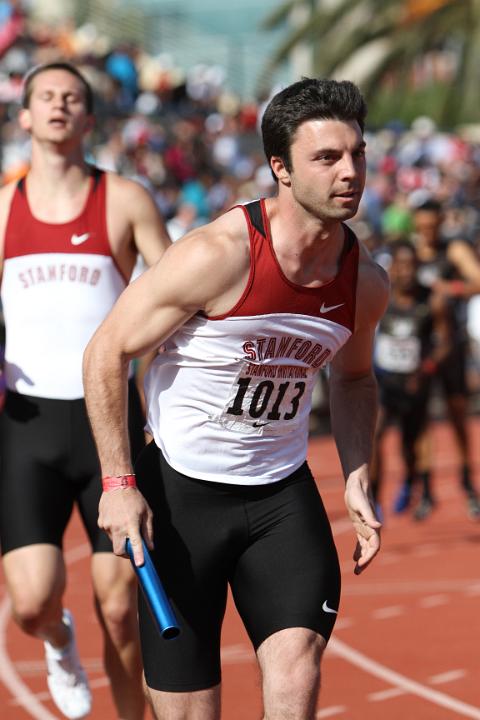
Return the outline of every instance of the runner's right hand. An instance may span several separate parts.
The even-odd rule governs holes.
[[[114,553],[119,556],[128,557],[125,546],[126,538],[129,538],[132,546],[136,565],[141,566],[144,560],[141,540],[143,536],[149,550],[153,550],[153,514],[146,500],[137,488],[128,487],[111,490],[102,493],[99,505],[99,511],[98,526],[106,531],[112,542]]]

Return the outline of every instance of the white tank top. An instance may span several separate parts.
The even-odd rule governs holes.
[[[91,187],[85,207],[77,218],[65,224],[52,224],[35,220],[29,208],[23,179],[18,185],[13,196],[5,236],[4,266],[1,293],[6,328],[5,375],[7,388],[22,394],[53,399],[75,399],[83,397],[82,371],[83,352],[91,337],[127,284],[112,256],[107,234],[105,194],[106,176],[95,169],[91,182]]]
[[[286,477],[303,463],[306,458],[311,397],[316,376],[353,333],[358,265],[358,241],[346,226],[346,239],[338,273],[332,281],[319,288],[307,288],[293,284],[284,275],[276,259],[271,241],[264,202],[256,201],[243,207],[249,227],[251,251],[251,264],[249,281],[242,297],[229,314],[219,317],[195,316],[174,334],[152,364],[145,381],[148,413],[148,428],[169,464],[178,471],[195,478],[234,484],[266,484]]]

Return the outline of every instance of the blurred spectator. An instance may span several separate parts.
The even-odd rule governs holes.
[[[197,225],[196,221],[198,216],[197,209],[194,203],[184,202],[179,205],[176,213],[167,223],[167,230],[172,241],[174,242],[179,239],[190,230]]]
[[[134,60],[136,53],[134,46],[124,45],[116,48],[110,53],[105,62],[105,70],[114,80],[118,82],[119,90],[119,107],[123,109],[127,112],[131,110],[138,94],[138,72]]]
[[[409,235],[413,228],[412,215],[411,210],[408,205],[407,196],[403,193],[397,192],[392,203],[386,207],[382,215],[382,232],[386,239],[393,241]]]
[[[0,3],[0,56],[2,56],[14,43],[20,35],[24,28],[25,16],[23,8],[23,3],[18,0],[2,0]]]
[[[389,273],[391,282],[391,298],[387,309],[379,324],[375,342],[374,363],[379,386],[379,397],[380,403],[371,473],[372,490],[375,502],[379,505],[381,498],[382,474],[382,439],[387,426],[395,419],[400,425],[402,455],[404,466],[404,480],[395,501],[394,512],[402,512],[411,506],[414,485],[419,476],[418,441],[427,425],[431,380],[450,351],[451,331],[445,300],[418,283],[417,276],[418,262],[414,246],[405,239],[392,243]],[[433,507],[433,500],[430,490],[430,480],[425,471],[420,475],[423,487],[421,499],[414,512],[414,517],[418,520],[424,519]]]
[[[441,363],[437,376],[446,402],[448,415],[452,425],[457,443],[461,461],[460,476],[461,485],[467,496],[471,514],[480,517],[480,503],[473,487],[470,443],[467,424],[468,402],[468,392],[466,372],[468,356],[467,299],[480,291],[480,261],[471,246],[461,237],[456,237],[447,243],[442,236],[442,224],[443,216],[441,204],[433,200],[417,208],[414,213],[414,237],[419,262],[418,273],[419,283],[425,288],[431,289],[445,298],[448,303],[450,314],[452,345],[448,357]]]

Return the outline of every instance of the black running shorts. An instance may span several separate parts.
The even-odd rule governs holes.
[[[267,485],[242,486],[192,479],[171,469],[153,442],[145,448],[136,464],[137,482],[153,511],[155,548],[152,557],[181,626],[181,633],[176,639],[167,641],[158,636],[141,594],[139,601],[140,630],[146,682],[150,688],[163,691],[186,692],[209,688],[220,682],[220,635],[229,584],[239,613],[255,649],[271,634],[285,628],[302,627],[312,629],[328,640],[334,626],[340,598],[340,575],[338,559],[328,519],[311,473],[306,464],[282,481]]]
[[[410,444],[414,442],[424,430],[428,422],[428,409],[431,392],[432,377],[423,378],[417,391],[413,393],[408,390],[408,383],[411,376],[403,375],[396,373],[383,372],[377,376],[379,389],[379,400],[384,412],[384,426],[390,425],[393,420],[398,420],[405,440]]]
[[[47,543],[62,547],[63,536],[75,502],[78,506],[93,552],[111,551],[111,543],[106,533],[97,526],[99,500],[102,492],[98,458],[83,399],[69,400],[45,399],[8,391],[4,410],[0,418],[0,536],[2,554],[21,547],[39,543]],[[129,424],[132,456],[136,457],[144,446],[143,417],[140,401],[134,382],[129,383]]]
[[[466,376],[466,372],[468,356],[468,344],[464,341],[460,340],[455,342],[453,347],[446,359],[441,363],[438,373],[438,381],[442,388],[445,397],[462,396],[468,395],[468,389]]]

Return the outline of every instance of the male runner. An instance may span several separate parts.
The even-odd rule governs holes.
[[[86,344],[127,283],[139,251],[149,265],[158,260],[169,242],[164,226],[152,199],[138,183],[102,172],[84,162],[82,140],[93,124],[92,91],[81,74],[71,65],[56,63],[35,67],[25,80],[24,105],[19,118],[22,128],[30,133],[32,146],[31,167],[25,178],[0,190],[0,232],[3,270],[1,293],[6,325],[5,369],[7,389],[6,407],[2,419],[0,498],[0,528],[4,571],[16,621],[24,631],[45,641],[49,688],[56,705],[69,718],[82,717],[90,711],[91,697],[87,680],[78,658],[71,615],[61,606],[66,580],[61,541],[75,502],[78,506],[93,550],[92,571],[96,607],[104,635],[105,666],[120,719],[139,720],[143,715],[144,700],[141,682],[141,665],[136,623],[135,582],[130,567],[112,553],[109,538],[96,526],[99,491],[99,464],[85,409],[81,372],[82,356]],[[130,396],[133,455],[143,446],[142,414],[132,384]]]
[[[305,79],[276,94],[265,111],[262,128],[265,151],[278,187],[278,196],[236,208],[175,243],[156,266],[126,290],[87,348],[84,363],[86,398],[104,474],[99,523],[111,536],[116,554],[125,555],[125,537],[131,538],[137,563],[142,562],[141,532],[154,552],[153,556],[183,628],[178,639],[169,643],[158,639],[143,601],[139,609],[146,682],[156,718],[214,720],[220,716],[220,633],[228,583],[257,654],[262,674],[265,718],[314,719],[320,680],[319,664],[339,608],[340,572],[330,527],[313,479],[305,461],[312,388],[319,369],[330,361],[332,425],[346,479],[346,504],[357,534],[356,573],[364,569],[379,549],[379,527],[370,500],[368,470],[377,406],[371,360],[373,333],[387,300],[387,279],[343,222],[355,215],[365,183],[364,101],[353,83]],[[132,476],[124,412],[128,359],[166,343],[153,363],[146,380],[149,428],[154,438],[137,462],[138,488]]]
[[[480,519],[480,499],[472,478],[471,445],[468,434],[468,390],[466,380],[466,365],[468,356],[467,309],[466,301],[472,296],[480,292],[480,262],[472,246],[464,239],[460,237],[451,238],[448,242],[443,241],[441,234],[443,215],[442,206],[434,200],[429,200],[414,210],[414,239],[419,263],[418,268],[418,279],[421,286],[431,288],[445,297],[449,306],[452,323],[452,336],[451,351],[448,357],[439,367],[438,377],[446,403],[449,418],[455,435],[460,457],[460,485],[466,497],[468,514],[474,519]]]
[[[428,513],[433,502],[430,492],[429,473],[420,469],[418,441],[427,426],[431,381],[451,350],[450,340],[451,332],[449,318],[444,298],[419,285],[416,277],[418,264],[414,247],[408,240],[398,240],[390,246],[391,264],[389,270],[391,285],[391,296],[387,309],[379,324],[374,347],[374,362],[379,388],[380,410],[377,425],[371,474],[372,491],[375,501],[379,503],[382,480],[382,461],[381,444],[384,433],[389,423],[394,419],[399,421],[402,444],[402,453],[405,466],[405,478],[400,496],[396,499],[395,509],[398,512],[405,510],[410,503],[414,483],[418,475],[422,480],[423,491],[421,499],[414,512],[414,517],[420,521]]]

